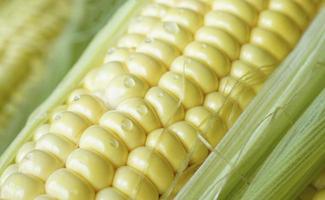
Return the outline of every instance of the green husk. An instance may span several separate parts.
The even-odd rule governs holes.
[[[269,200],[273,199],[282,200],[286,200],[295,199],[320,172],[323,168],[325,161],[325,89],[323,89],[322,93],[318,96],[305,112],[296,122],[272,152],[255,177],[241,199],[246,200],[262,199]]]
[[[128,20],[138,12],[148,0],[129,0],[120,7],[114,14],[105,27],[101,30],[83,53],[74,66],[51,94],[30,116],[25,126],[2,155],[0,158],[0,175],[6,167],[13,161],[19,147],[31,138],[35,129],[46,120],[51,109],[63,102],[71,91],[78,86],[81,80],[90,69],[101,64],[110,46],[116,43],[118,37],[126,30],[128,24]],[[0,139],[0,146],[7,145],[8,139],[4,140]],[[115,2],[122,3],[123,0]],[[112,5],[112,1],[107,1],[111,3]],[[62,45],[66,44],[64,41]]]
[[[214,151],[180,192],[175,199],[238,199],[259,167],[265,160],[275,146],[307,107],[325,86],[325,23],[325,8],[318,15],[295,49],[273,74],[263,87],[261,91],[244,112],[237,121]]]
[[[87,45],[101,27],[105,25],[107,21],[120,6],[125,1],[121,0],[111,0],[113,1],[101,0],[94,1],[90,0],[73,0],[73,5],[71,11],[71,16],[69,22],[67,23],[63,32],[54,43],[47,55],[45,55],[45,58],[34,63],[34,68],[43,70],[35,70],[35,73],[31,74],[27,81],[19,87],[19,92],[13,95],[10,102],[1,110],[4,119],[0,127],[0,154],[7,148],[9,144],[17,135],[24,126],[28,117],[33,110],[50,95],[56,86],[70,69],[80,56]]]

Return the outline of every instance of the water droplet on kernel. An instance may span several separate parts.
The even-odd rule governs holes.
[[[125,87],[127,88],[131,88],[135,86],[135,80],[131,77],[126,77],[123,82]]]
[[[201,44],[202,48],[205,48],[203,49],[207,48],[207,44],[203,43]]]
[[[73,101],[79,101],[80,99],[80,95],[77,95],[73,97]]]
[[[60,116],[62,115],[57,113],[55,114],[54,115],[54,120],[56,121],[60,120],[62,116]]]
[[[128,131],[132,129],[133,127],[133,122],[131,120],[127,119],[126,119],[122,121],[121,128],[124,130]]]
[[[152,43],[153,41],[153,39],[151,38],[147,38],[143,41],[146,43]]]
[[[179,32],[180,29],[179,28],[178,24],[174,22],[164,22],[163,26],[165,30],[171,33],[175,33]]]
[[[119,146],[119,142],[117,140],[113,139],[111,140],[110,140],[109,144],[114,148],[118,148]]]
[[[164,95],[163,91],[162,93],[161,91],[158,95],[159,97],[163,97]]]
[[[174,74],[173,77],[174,80],[179,80],[180,78],[181,77],[177,74]]]
[[[116,49],[117,48],[110,48],[108,51],[108,53],[109,55],[114,53]]]
[[[143,105],[139,105],[137,109],[137,112],[142,115],[144,115],[148,113],[148,109],[147,106],[142,104]]]

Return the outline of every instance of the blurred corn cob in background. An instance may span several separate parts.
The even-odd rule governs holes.
[[[1,1],[0,8],[0,115],[0,136],[1,140],[11,141],[22,127],[31,111],[41,102],[45,99],[50,92],[66,73],[83,51],[89,41],[106,22],[106,21],[122,1],[120,0],[109,1],[103,0],[96,1],[86,0],[68,0],[64,1],[50,0],[33,0],[29,1],[21,0]],[[5,145],[0,145],[0,152],[4,151]]]

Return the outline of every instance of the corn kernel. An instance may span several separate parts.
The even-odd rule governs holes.
[[[121,141],[108,130],[106,130],[99,126],[94,125],[85,130],[81,137],[79,145],[80,147],[81,148],[96,152],[97,153],[104,157],[112,163],[115,167],[119,167],[125,165],[128,157],[128,149],[126,145]]]
[[[206,15],[205,20],[205,25],[215,27],[223,30],[229,33],[235,38],[237,39],[240,44],[243,44],[247,42],[249,38],[250,28],[247,24],[235,16],[229,13],[217,11],[211,11]]]
[[[63,163],[53,155],[50,154],[40,150],[34,150],[30,152],[29,152],[20,163],[19,166],[19,172],[37,177],[44,181],[48,178],[48,176],[56,170],[62,167],[63,167]]]
[[[104,90],[114,78],[120,75],[127,73],[127,71],[125,67],[122,63],[118,62],[109,62],[99,67],[94,69],[87,74],[84,80],[84,87],[89,90],[91,91],[95,91]]]
[[[157,84],[158,82],[162,75],[162,74],[166,72],[166,67],[155,59],[142,53],[132,53],[126,63],[129,72],[146,80],[150,86],[158,85]]]
[[[132,99],[128,99],[120,104],[117,108],[117,110],[128,114],[140,124],[144,129],[147,133],[161,127],[161,124],[159,119],[157,115],[154,110],[147,101],[141,98],[130,98]]]
[[[200,15],[204,15],[207,11],[208,10],[208,6],[204,3],[200,1],[194,0],[182,0],[177,2],[176,7],[181,8],[183,8],[191,10],[200,14]]]
[[[185,120],[192,123],[195,126],[199,129],[202,136],[209,144],[209,145],[213,147],[216,146],[223,137],[227,130],[227,128],[220,117],[217,115],[215,115],[210,111],[206,108],[202,106],[198,107],[196,107],[189,110],[186,114]]]
[[[166,159],[160,155],[152,149],[148,147],[139,147],[130,152],[128,159],[127,165],[139,171],[145,175],[152,181],[157,188],[160,194],[162,194],[167,191],[172,182],[174,178],[174,173],[173,169]]]
[[[106,113],[105,113],[100,120],[99,123],[102,127],[106,128],[119,137],[127,146],[129,150],[131,150],[139,146],[143,146],[145,142],[146,136],[146,135],[145,131],[132,120],[124,114],[120,112],[114,111],[110,111]]]
[[[142,11],[141,10],[141,15],[146,16],[152,17],[161,18],[167,13],[168,7],[168,6],[162,4],[156,3],[152,3],[144,7]]]
[[[70,111],[74,112],[83,116],[93,123],[96,123],[104,112],[107,110],[103,103],[98,99],[92,96],[88,95],[81,95],[79,99],[75,99],[68,107],[67,110]]]
[[[203,24],[203,21],[202,16],[195,12],[191,10],[183,8],[173,8],[169,9],[165,16],[164,16],[162,20],[164,21],[175,22],[180,25],[184,27],[193,33]]]
[[[8,177],[13,174],[17,172],[18,172],[18,166],[20,165],[16,164],[12,164],[8,166],[3,172],[0,178],[0,187],[1,187]]]
[[[35,148],[35,143],[33,142],[28,142],[24,144],[19,148],[19,149],[16,155],[16,159],[15,160],[16,163],[20,163],[22,161],[26,154],[27,154]]]
[[[63,136],[52,134],[46,134],[36,141],[36,143],[35,148],[47,152],[51,153],[58,157],[61,161],[65,162],[68,156],[76,147],[76,145]]]
[[[304,0],[294,0],[294,2],[296,2],[305,12],[309,17],[310,19],[315,15],[317,8],[316,9],[316,4],[312,1],[306,0],[308,1]]]
[[[198,86],[197,86],[187,79],[187,78],[180,74],[175,72],[169,71],[162,76],[159,82],[159,87],[160,87],[165,90],[178,97],[178,98],[183,104],[185,109],[188,109],[195,106],[202,104],[204,98],[203,93]]]
[[[173,61],[176,57],[180,55],[180,51],[174,47],[170,45],[165,42],[161,41],[162,40],[147,38],[149,39],[147,39],[137,47],[136,51],[142,53],[149,55],[163,63],[167,66],[170,66]]]
[[[196,84],[202,89],[204,93],[208,93],[218,89],[218,78],[215,72],[211,69],[200,62],[197,61],[189,57],[183,56],[179,56],[181,57],[176,58],[172,64],[171,69],[173,71],[177,72],[181,74],[185,74],[188,79],[192,80]]]
[[[252,30],[251,38],[251,42],[256,45],[264,49],[272,54],[277,60],[281,60],[285,58],[285,56],[289,53],[290,49],[290,48],[286,41],[281,37],[275,33],[267,30],[263,28],[256,28]]]
[[[173,134],[177,136],[177,137],[182,143],[186,149],[187,152],[191,154],[191,159],[190,164],[199,164],[203,162],[208,155],[209,152],[207,148],[198,138],[199,130],[197,129],[188,122],[184,121],[182,121],[174,124],[169,127],[169,130],[174,133]]]
[[[99,191],[96,196],[96,200],[128,200],[129,198],[124,194],[115,188],[111,187],[110,187]]]
[[[82,118],[78,115],[72,112],[68,111],[64,112],[61,112],[56,118],[51,125],[50,130],[50,132],[56,134],[61,135],[67,138],[73,142],[78,143],[81,134],[87,127],[89,122]]]
[[[274,0],[271,0],[269,6],[270,9],[273,10],[278,11],[284,14],[289,16],[300,28],[302,30],[304,30],[306,27],[308,23],[309,19],[308,20],[308,15],[304,12],[303,8],[299,6],[300,5],[293,1]]]
[[[59,169],[50,175],[46,182],[46,186],[45,186],[47,194],[48,194],[58,199],[81,200],[89,200],[94,199],[95,195],[94,191],[85,181],[75,174],[70,170],[66,169]]]
[[[253,6],[259,11],[261,11],[265,9],[268,5],[268,1],[264,0],[245,0]]]
[[[72,102],[76,99],[80,98],[81,95],[86,95],[91,93],[88,90],[81,88],[77,89],[76,89],[71,92],[67,99],[66,103],[68,103],[68,104]],[[53,119],[54,119],[56,114],[53,113],[59,113],[66,110],[66,106],[58,106],[61,108],[54,112],[53,111],[52,117],[52,121],[54,121]]]
[[[75,172],[89,181],[92,186],[97,190],[103,189],[111,184],[113,180],[114,170],[113,165],[109,162],[105,160],[95,153],[84,149],[79,148],[73,151],[69,156],[66,162],[66,168],[71,170]]]
[[[135,48],[141,43],[145,40],[145,36],[138,34],[128,34],[124,36],[123,36],[118,42],[117,46],[123,48]]]
[[[256,9],[246,2],[241,0],[218,0],[213,3],[213,8],[214,10],[228,12],[236,16],[244,21],[251,26],[254,26],[257,20],[258,13],[257,13]]]
[[[41,195],[37,196],[34,200],[58,200],[48,195]]]
[[[184,118],[184,108],[180,102],[173,96],[169,94],[164,90],[162,88],[156,87],[151,87],[144,98],[152,105],[160,119],[161,123],[165,126],[169,124],[171,124]]]
[[[188,156],[185,148],[180,140],[173,134],[167,129],[157,129],[149,134],[147,138],[146,145],[156,150],[166,158],[169,162],[175,171],[179,171],[185,168],[187,165],[186,161],[188,160],[187,156]]]
[[[44,185],[42,181],[38,179],[31,176],[19,173],[13,173],[13,174],[9,176],[3,184],[1,188],[1,198],[5,199],[18,200],[32,200],[37,196],[43,193],[44,193]]]
[[[143,16],[139,16],[132,20],[128,27],[128,33],[133,34],[137,34],[144,35],[148,34],[159,21],[159,18],[153,17]]]
[[[130,53],[130,49],[126,48],[111,48],[108,52],[105,58],[104,59],[104,63],[113,62],[125,62],[128,58]]]
[[[159,196],[158,192],[154,185],[150,182],[150,180],[132,168],[130,167],[122,167],[118,169],[117,169],[116,173],[114,177],[113,186],[122,192],[128,195],[129,198],[136,200],[158,200]]]
[[[187,46],[184,51],[184,55],[195,58],[196,59],[202,62],[210,67],[217,75],[221,77],[224,76],[229,73],[230,69],[230,59],[222,52],[216,48],[213,47],[207,44],[202,42],[194,41]]]
[[[290,18],[285,15],[281,13],[276,11],[266,10],[261,13],[259,19],[258,26],[259,26],[268,30],[274,32],[278,34],[286,40],[290,45],[290,47],[294,47],[294,46],[297,42],[301,34],[301,32],[299,28]]]
[[[174,22],[163,22],[161,23],[155,27],[153,31],[149,33],[148,37],[158,39],[166,42],[182,51],[189,42],[193,40],[193,36],[192,36],[191,32],[188,31]]]
[[[226,32],[224,30],[212,27],[207,26],[203,26],[205,27],[200,28],[196,33],[195,39],[201,42],[207,43],[208,44],[222,51],[232,60],[236,60],[239,56],[240,50],[240,45],[237,40]]]

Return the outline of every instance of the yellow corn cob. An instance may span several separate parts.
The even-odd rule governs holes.
[[[40,125],[34,133],[33,139],[20,147],[15,160],[3,173],[0,180],[1,188],[1,198],[10,199],[75,199],[120,200],[131,199],[152,200],[162,198],[172,198],[213,149],[247,106],[276,66],[284,59],[297,42],[316,11],[316,5],[313,1],[301,0],[284,1],[278,0],[222,0],[210,1],[188,0],[157,0],[146,6],[136,18],[131,21],[126,33],[121,35],[115,46],[109,49],[103,64],[92,69],[84,78],[80,85],[67,97],[64,103],[51,111],[46,123]]]

